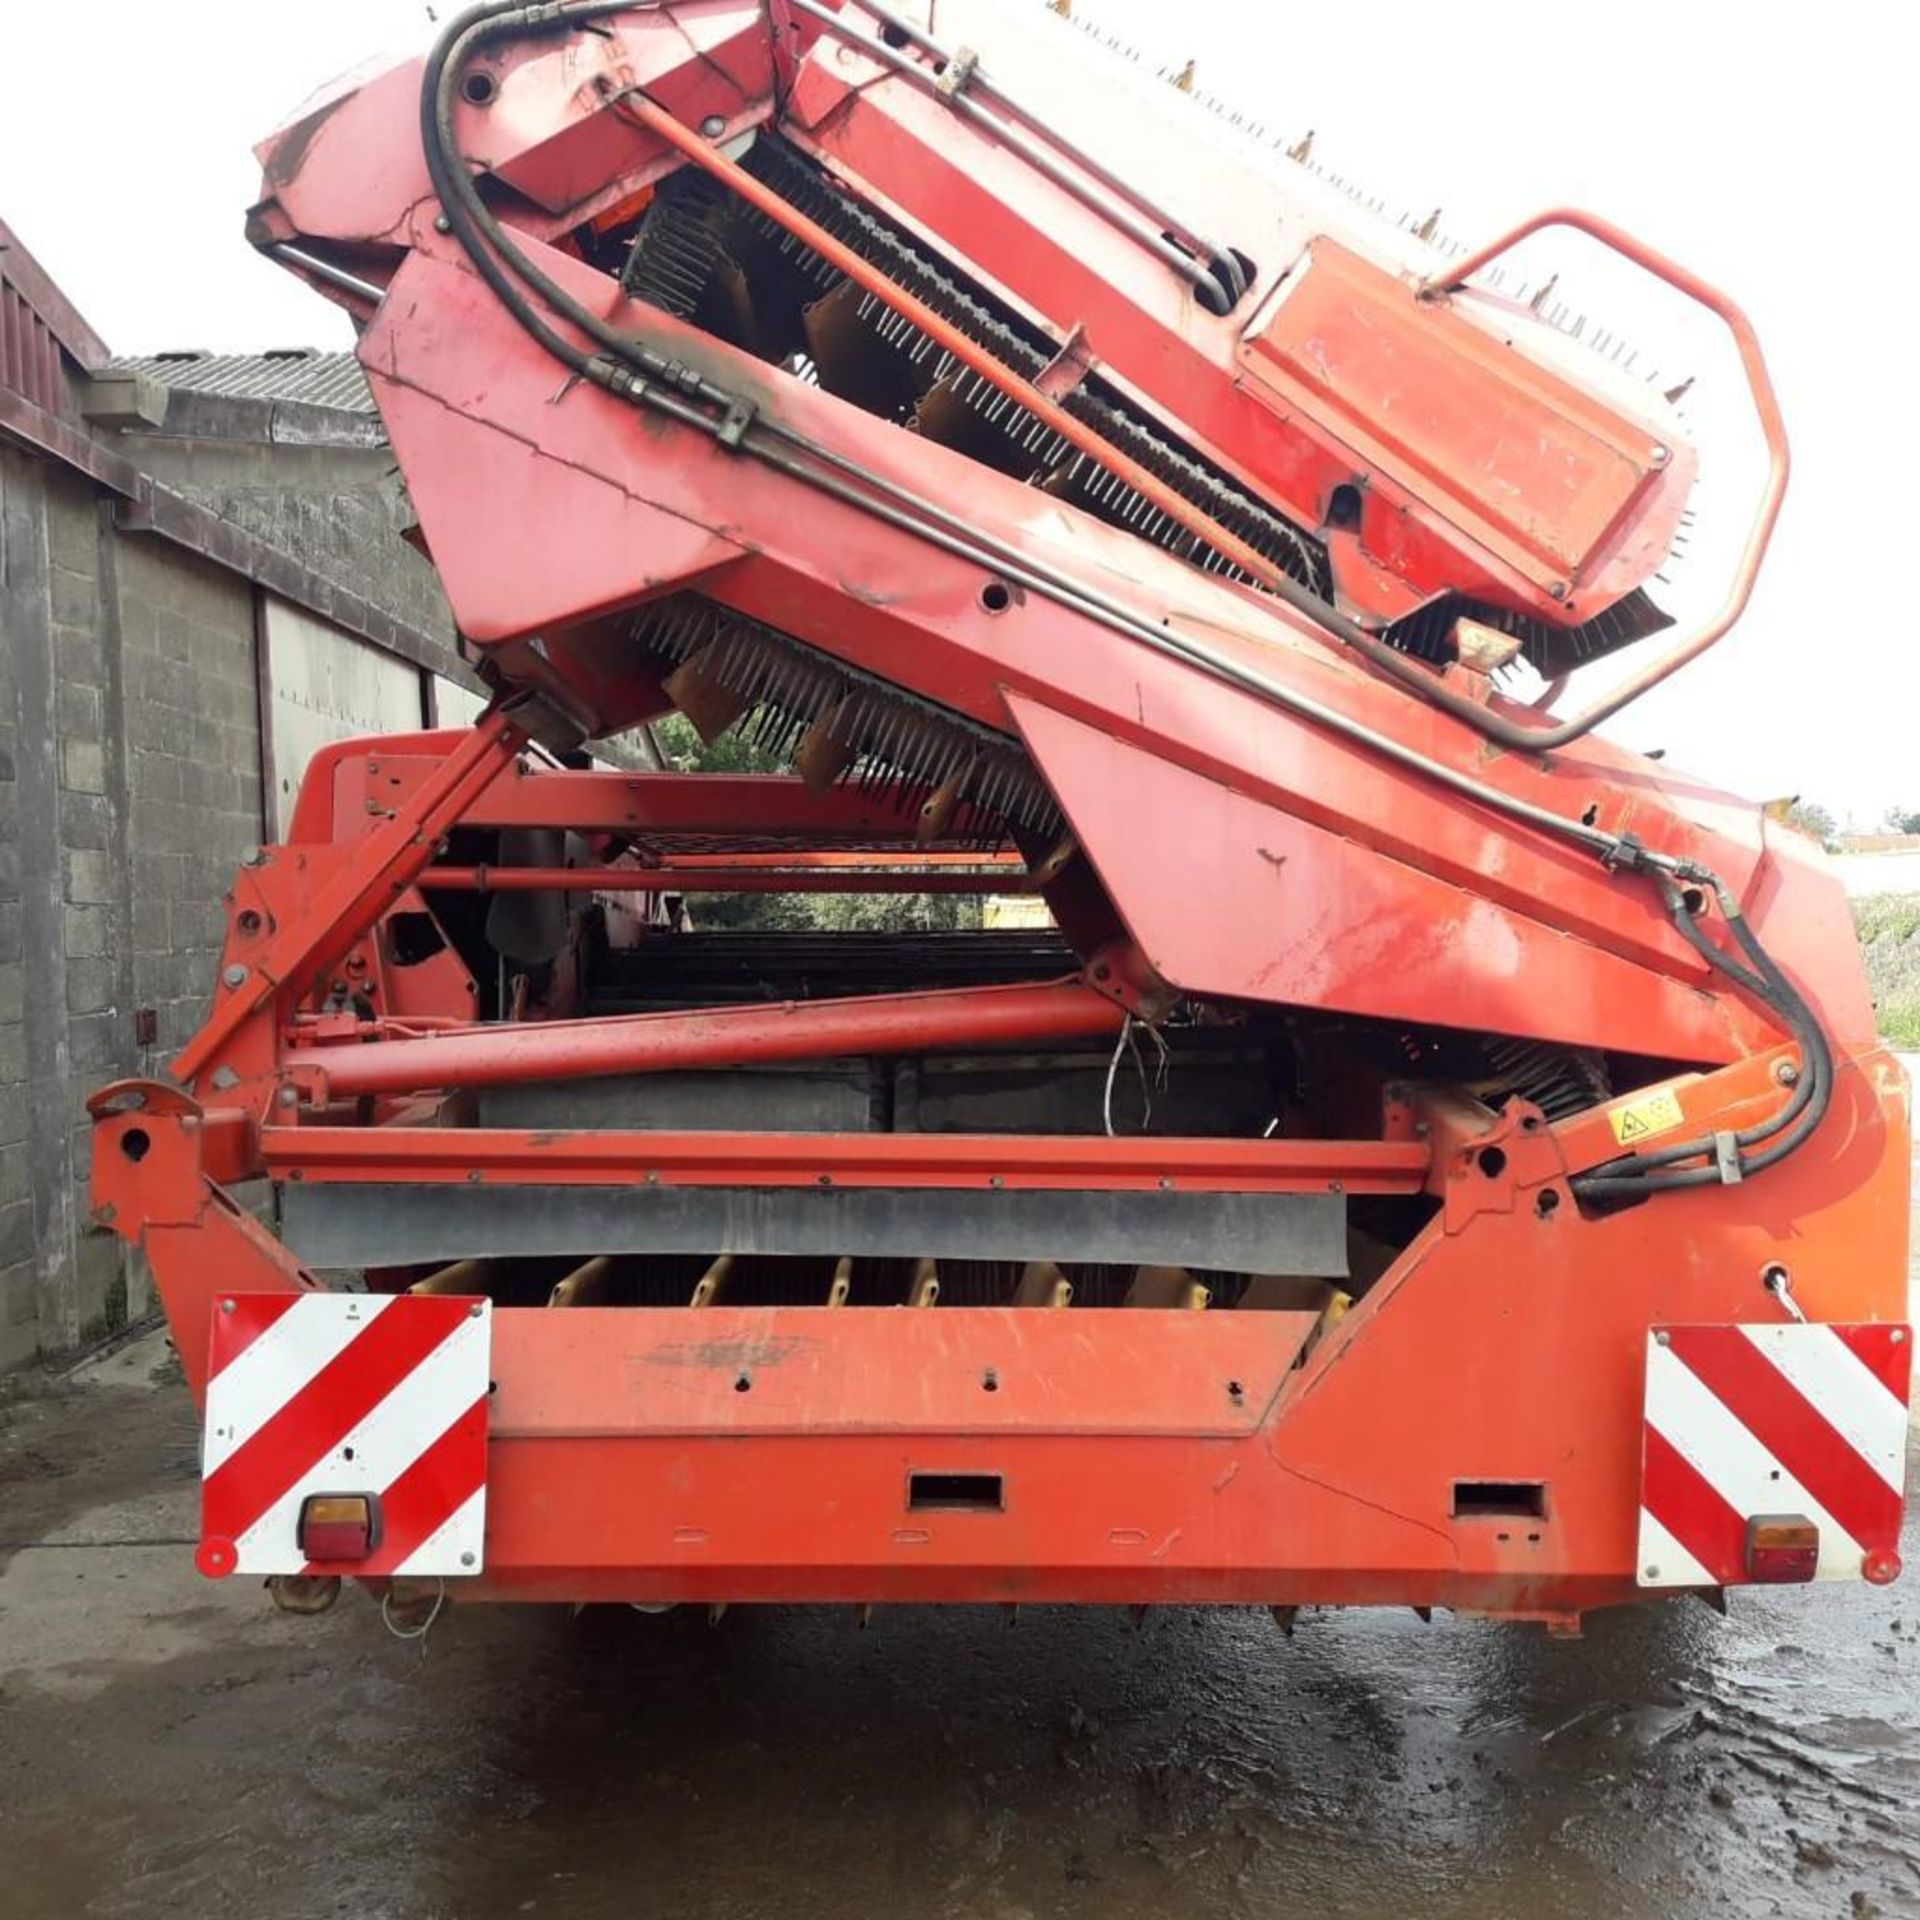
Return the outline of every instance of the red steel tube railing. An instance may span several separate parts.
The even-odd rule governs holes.
[[[1736,344],[1767,449],[1768,474],[1746,542],[1723,602],[1712,616],[1669,646],[1661,656],[1576,716],[1545,729],[1525,732],[1522,741],[1531,751],[1549,750],[1585,733],[1713,646],[1733,626],[1745,609],[1776,524],[1790,473],[1790,456],[1783,418],[1757,334],[1743,310],[1723,292],[1613,223],[1579,208],[1555,207],[1537,213],[1422,283],[1419,296],[1430,300],[1459,289],[1473,275],[1529,236],[1551,227],[1581,231],[1713,313],[1727,326]]]

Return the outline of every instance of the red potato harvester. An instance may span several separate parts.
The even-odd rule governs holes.
[[[1124,90],[1065,22],[940,0],[933,29],[874,0],[479,6],[420,57],[335,91],[266,143],[252,242],[343,308],[489,707],[472,729],[347,742],[315,757],[289,835],[238,873],[212,1012],[165,1082],[121,1082],[96,1098],[96,1210],[149,1259],[207,1424],[202,1569],[267,1574],[287,1604],[321,1604],[350,1576],[391,1600],[1041,1602],[1405,1605],[1576,1628],[1589,1609],[1750,1582],[1895,1578],[1905,1455],[1908,1120],[1903,1077],[1880,1045],[1842,893],[1810,844],[1750,807],[1600,739],[1593,726],[1725,634],[1744,605],[1786,482],[1786,443],[1755,335],[1726,297],[1602,220],[1562,209],[1442,268],[1424,233],[1340,230],[1303,152],[1222,159],[1172,88]],[[1579,227],[1730,327],[1772,455],[1766,490],[1723,608],[1680,634],[1649,592],[1682,530],[1697,462],[1666,401],[1473,280],[1520,237]],[[1031,922],[955,933],[701,929],[707,894],[1028,895]],[[708,740],[742,733],[782,772],[628,771],[582,752],[678,710]],[[1569,676],[1630,646],[1650,661],[1606,698],[1549,718]],[[278,1194],[278,1237],[230,1196],[263,1176]]]

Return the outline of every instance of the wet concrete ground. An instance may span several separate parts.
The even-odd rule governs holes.
[[[697,1613],[454,1611],[421,1648],[393,1641],[357,1595],[318,1621],[275,1615],[255,1584],[202,1582],[183,1543],[193,1533],[196,1429],[188,1399],[152,1340],[0,1408],[0,1912],[13,1916],[229,1914],[467,1920],[540,1913],[589,1920],[670,1912],[679,1920],[1292,1920],[1608,1920],[1700,1915],[1920,1916],[1920,1585],[1736,1594],[1730,1621],[1692,1601],[1593,1621],[1585,1641],[1399,1613],[1307,1616],[1290,1642],[1255,1611],[1164,1613],[1139,1630],[1110,1610],[1029,1611],[1011,1631],[996,1610],[884,1611],[862,1632],[848,1609],[734,1610],[714,1629]],[[1905,1559],[1920,1570],[1920,1526],[1909,1525]]]

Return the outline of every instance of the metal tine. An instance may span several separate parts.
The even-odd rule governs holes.
[[[736,1262],[736,1255],[724,1254],[717,1257],[705,1271],[693,1291],[688,1305],[697,1308],[712,1306],[722,1297],[731,1278]]]
[[[846,1305],[851,1289],[854,1262],[852,1256],[841,1256],[837,1262],[828,1290],[826,1305],[830,1308],[837,1308]]]
[[[834,777],[853,780],[864,794],[883,796],[897,812],[911,808],[915,789],[937,789],[963,774],[960,797],[969,808],[968,829],[994,842],[989,814],[1028,825],[1057,823],[1055,805],[1018,750],[959,719],[925,707],[911,695],[866,682],[795,640],[687,596],[676,596],[637,615],[631,631],[649,650],[675,660],[702,659],[701,676],[726,689],[742,706],[735,723],[743,736],[783,761],[791,761],[809,730],[828,714],[836,714],[835,731],[855,751]]]
[[[455,1262],[431,1272],[412,1284],[407,1290],[410,1294],[426,1295],[484,1294],[489,1292],[493,1262],[485,1259],[469,1259]]]
[[[548,1303],[551,1308],[566,1308],[590,1304],[603,1297],[615,1272],[617,1263],[614,1256],[602,1255],[587,1260],[563,1276],[552,1289]]]
[[[903,723],[900,710],[895,707],[882,714],[876,734],[870,743],[869,749],[877,776],[890,777],[893,768],[898,737]]]

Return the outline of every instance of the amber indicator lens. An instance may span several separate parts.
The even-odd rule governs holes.
[[[371,1495],[311,1495],[302,1504],[298,1535],[300,1550],[310,1562],[331,1562],[365,1560],[371,1554],[377,1538],[377,1503]]]
[[[1818,1527],[1803,1515],[1760,1515],[1750,1518],[1747,1528],[1746,1562],[1749,1579],[1756,1583],[1795,1583],[1812,1581],[1816,1574],[1819,1550]]]

